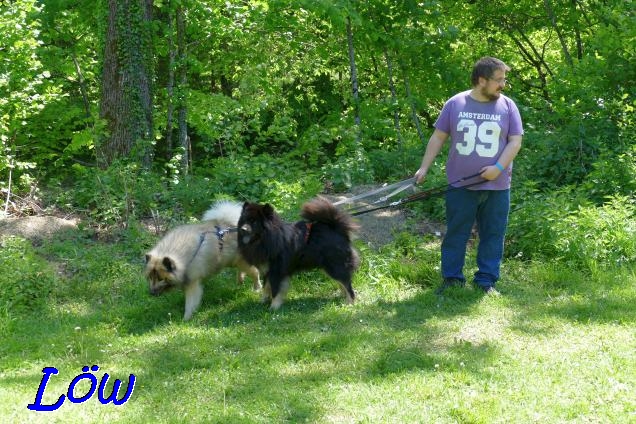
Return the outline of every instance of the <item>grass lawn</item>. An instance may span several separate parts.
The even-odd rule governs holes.
[[[156,298],[150,296],[141,273],[143,251],[155,240],[146,235],[120,238],[117,243],[101,242],[76,234],[35,248],[6,239],[0,265],[0,290],[27,274],[26,282],[48,281],[52,292],[40,303],[16,311],[0,304],[0,423],[98,422],[233,423],[313,422],[329,423],[636,423],[636,275],[634,267],[589,274],[569,269],[566,264],[527,263],[509,260],[504,264],[499,296],[486,296],[471,287],[453,289],[440,298],[433,293],[438,281],[439,244],[434,240],[412,238],[373,252],[359,243],[364,263],[354,282],[359,302],[347,307],[336,284],[317,272],[294,277],[287,301],[280,311],[270,313],[251,289],[251,282],[237,288],[230,270],[207,282],[203,304],[190,322],[183,322],[183,292],[175,292]],[[40,404],[53,405],[86,366],[99,365],[94,374],[98,383],[109,373],[106,395],[111,392],[114,378],[123,381],[118,398],[122,397],[132,373],[137,380],[130,400],[120,405],[100,403],[96,394],[81,404],[66,400],[59,409],[49,412],[30,411],[26,405],[33,404],[46,367],[55,367],[59,374],[51,376]],[[74,397],[80,398],[91,389],[87,378],[75,383]]]

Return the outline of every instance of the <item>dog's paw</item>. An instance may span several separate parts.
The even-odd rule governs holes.
[[[277,297],[273,299],[271,304],[270,306],[270,310],[275,311],[279,309],[282,305],[283,304],[283,300]]]

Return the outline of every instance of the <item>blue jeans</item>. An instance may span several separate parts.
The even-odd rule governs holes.
[[[500,267],[503,256],[504,241],[510,205],[510,190],[470,190],[469,189],[450,189],[446,194],[446,209],[447,231],[442,242],[441,251],[442,274],[443,278],[455,278],[465,281],[463,270],[467,245],[473,225],[476,221],[479,241],[477,252],[477,262],[478,270],[474,276],[474,283],[482,288],[493,287],[500,276]]]

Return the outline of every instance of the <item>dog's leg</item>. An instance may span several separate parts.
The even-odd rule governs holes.
[[[338,281],[340,284],[342,291],[346,298],[346,302],[349,304],[353,304],[355,300],[355,293],[353,289],[351,283],[351,279],[343,281]]]
[[[260,290],[262,287],[259,270],[255,267],[251,265],[247,273],[249,275],[253,282],[253,290],[256,291]]]
[[[272,289],[272,294],[273,298],[270,307],[271,310],[278,310],[283,303],[285,299],[287,292],[289,288],[289,277],[284,277],[277,286],[277,290],[276,294]]]
[[[355,299],[355,293],[352,287],[352,277],[353,272],[345,266],[339,267],[330,267],[325,269],[325,270],[329,276],[336,280],[339,284],[348,304],[353,304]]]
[[[185,306],[184,321],[188,321],[199,306],[201,302],[203,293],[203,288],[199,279],[186,285],[184,289],[185,293]]]
[[[243,283],[245,275],[247,275],[252,279],[253,283],[253,290],[256,291],[260,290],[262,286],[261,287],[260,275],[259,271],[256,267],[249,264],[243,259],[239,258],[236,264],[240,272],[241,277],[239,281],[239,284]]]
[[[269,282],[269,280],[266,276],[262,289],[261,294],[261,303],[265,304],[266,303],[271,299],[271,286]]]

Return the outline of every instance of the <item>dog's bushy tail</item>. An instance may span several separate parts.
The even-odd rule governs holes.
[[[203,221],[214,220],[226,220],[236,224],[240,217],[242,209],[242,204],[237,202],[226,200],[221,200],[213,204],[204,214],[202,218]]]
[[[315,222],[321,222],[329,225],[338,231],[343,233],[350,237],[359,227],[353,220],[351,216],[345,212],[338,209],[327,199],[320,196],[305,203],[302,208],[301,215],[305,220]]]

